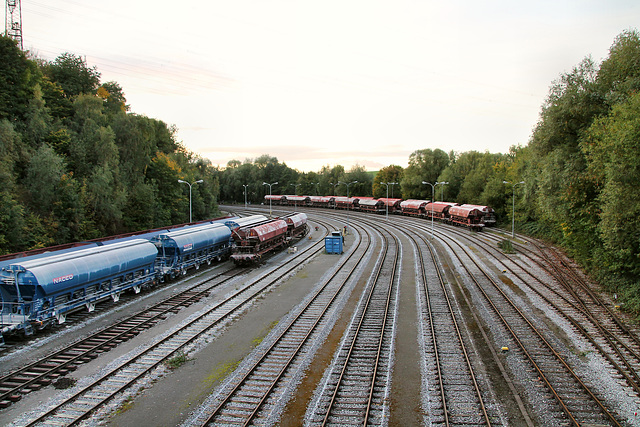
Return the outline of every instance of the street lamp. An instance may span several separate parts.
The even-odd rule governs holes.
[[[442,185],[442,189],[441,196],[443,203],[444,201],[444,185],[448,185],[450,183],[448,182],[440,181],[442,182],[436,182],[435,185],[441,184]],[[434,197],[435,199],[435,196]]]
[[[385,203],[386,209],[386,221],[388,221],[388,215],[389,189],[389,185],[394,185],[399,183],[396,182],[382,182],[378,183],[381,185],[385,185],[386,187],[386,194],[387,202]]]
[[[278,184],[278,182],[270,183],[263,182],[263,185],[268,185],[269,187],[269,195],[271,196],[272,194],[272,186]],[[270,212],[270,218],[272,215],[272,201],[270,196],[269,202]]]
[[[503,180],[503,184],[512,184],[512,237],[513,241],[515,238],[515,187],[520,184],[524,184],[525,182],[524,181],[518,182],[513,184],[509,181]]]
[[[247,209],[247,189],[248,185],[244,184],[243,183],[244,191],[244,199],[245,209]]]
[[[180,183],[187,184],[189,187],[189,223],[193,222],[192,221],[192,185],[203,182],[203,180],[198,180],[192,183],[182,180],[179,179],[178,182]]]
[[[395,182],[390,182],[392,183],[387,183],[390,184],[392,186],[391,189],[391,196],[393,199],[393,185],[397,185],[399,183]]]
[[[432,190],[431,211],[431,228],[432,240],[434,237],[434,205],[433,205],[435,198],[435,188],[434,184],[424,181],[422,181],[422,184],[427,184],[431,186]]]
[[[330,183],[328,184],[333,185],[334,190],[333,192],[334,198],[336,195],[336,189],[335,191],[336,187],[341,183],[339,182],[335,184],[330,182]],[[336,209],[336,205],[334,200],[334,210]]]
[[[349,198],[349,187],[350,185],[358,182],[357,180],[353,181],[348,183],[340,181],[337,183],[339,184],[341,183],[346,185],[347,189],[347,198]],[[347,230],[345,231],[348,231],[349,223],[349,207],[347,204]]]
[[[336,196],[336,193],[335,188],[341,183],[339,182],[334,184],[334,183],[331,182],[328,184],[333,185],[334,190],[333,192],[334,194],[332,195]]]

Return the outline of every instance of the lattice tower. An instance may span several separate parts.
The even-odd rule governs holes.
[[[6,0],[6,4],[5,35],[15,40],[18,44],[21,50],[23,50],[22,22],[21,5],[21,0]]]

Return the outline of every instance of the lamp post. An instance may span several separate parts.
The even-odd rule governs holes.
[[[386,187],[386,193],[387,203],[385,203],[386,209],[386,221],[388,221],[388,208],[389,190],[389,185],[394,185],[399,183],[395,182],[380,182],[381,185],[385,185]]]
[[[347,198],[349,198],[349,185],[359,182],[356,180],[348,183],[340,181],[337,183],[339,184],[341,183],[346,185],[347,189]],[[347,205],[347,229],[348,231],[349,223],[349,208]]]
[[[269,187],[269,195],[271,196],[272,194],[272,186],[278,184],[278,182],[270,183],[263,182],[263,185],[268,185]],[[270,196],[269,202],[270,212],[269,214],[271,218],[272,215],[272,201]]]
[[[387,184],[390,184],[392,186],[391,189],[391,196],[393,199],[393,186],[399,184],[396,182],[392,182]]]
[[[244,191],[244,206],[246,210],[247,208],[247,189],[248,185],[244,184],[243,183]]]
[[[336,187],[341,183],[339,182],[335,184],[330,182],[330,183],[328,184],[333,185],[334,190],[333,193],[335,199],[336,193],[336,189],[335,191]],[[336,205],[334,200],[334,210],[336,209]]]
[[[328,184],[333,185],[334,190],[333,192],[334,194],[332,195],[336,196],[336,193],[335,188],[341,183],[339,182],[334,184],[334,183],[331,182]]]
[[[294,186],[294,195],[297,196],[297,187],[301,185],[300,183],[296,184],[292,184],[290,185]],[[294,210],[297,210],[297,200],[294,200]]]
[[[442,182],[436,182],[435,185],[441,184],[442,185],[442,189],[441,196],[443,203],[444,201],[444,185],[448,185],[450,183],[448,182],[440,181]],[[435,199],[435,196],[434,197]]]
[[[180,183],[187,184],[189,187],[189,223],[193,222],[192,221],[192,185],[203,182],[203,180],[198,180],[192,183],[182,180],[179,179],[178,182]]]
[[[319,187],[318,187],[320,183],[319,182],[317,183],[312,183],[310,184],[315,185],[316,189],[316,196],[319,196]]]
[[[434,184],[424,181],[422,181],[422,184],[427,184],[431,186],[432,190],[431,212],[431,228],[432,240],[434,237],[434,208],[433,210],[434,205],[433,205],[435,197],[435,188]]]
[[[512,183],[508,181],[504,180],[503,181],[504,184],[512,184],[512,238],[514,241],[515,237],[515,187],[520,184],[524,184],[525,182],[523,181],[515,183]]]

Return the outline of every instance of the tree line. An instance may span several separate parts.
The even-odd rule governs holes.
[[[616,37],[606,58],[599,64],[589,56],[553,82],[527,146],[515,145],[505,154],[472,151],[460,153],[428,149],[417,150],[410,155],[406,169],[396,165],[385,166],[372,177],[359,165],[346,172],[342,166],[324,167],[318,172],[298,173],[268,155],[255,160],[231,161],[220,173],[221,199],[239,202],[243,200],[244,185],[248,184],[248,202],[260,202],[269,189],[261,182],[279,182],[273,189],[274,194],[346,195],[348,182],[358,182],[349,186],[350,195],[385,197],[388,190],[394,197],[443,200],[492,206],[506,228],[514,220],[518,231],[550,241],[561,246],[612,292],[618,293],[628,309],[640,314],[640,124],[640,36],[636,29],[628,29]],[[435,190],[422,182],[434,183]]]
[[[186,150],[176,139],[176,129],[161,121],[130,112],[122,88],[115,82],[100,83],[100,73],[79,56],[67,52],[50,62],[30,57],[19,49],[11,38],[0,37],[0,197],[0,253],[7,253],[187,222],[189,217],[188,187],[178,183],[178,178],[190,182],[203,179],[203,185],[194,185],[193,210],[199,218],[217,215],[216,198],[218,194],[217,176],[209,161]]]
[[[629,309],[640,311],[640,227],[637,220],[640,208],[640,99],[640,37],[636,29],[625,30],[615,38],[607,56],[600,64],[588,57],[553,81],[528,144],[512,146],[508,153],[454,152],[425,148],[411,153],[406,168],[391,164],[372,174],[359,165],[347,170],[342,166],[325,166],[316,172],[299,172],[267,154],[254,159],[232,160],[224,167],[213,167],[209,161],[187,151],[176,139],[175,129],[164,122],[132,113],[117,82],[101,83],[98,71],[76,55],[65,53],[50,63],[26,56],[10,39],[0,38],[0,174],[2,178],[0,214],[0,250],[5,253],[188,221],[188,188],[177,180],[204,182],[193,186],[193,219],[206,219],[218,215],[217,202],[262,203],[271,183],[273,194],[386,196],[403,198],[433,199],[492,206],[505,227],[515,220],[517,230],[559,244],[612,291],[624,298]]]

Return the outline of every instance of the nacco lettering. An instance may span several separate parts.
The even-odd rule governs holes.
[[[53,279],[53,283],[55,284],[59,283],[73,279],[74,275],[73,274],[70,274],[56,278]]]

